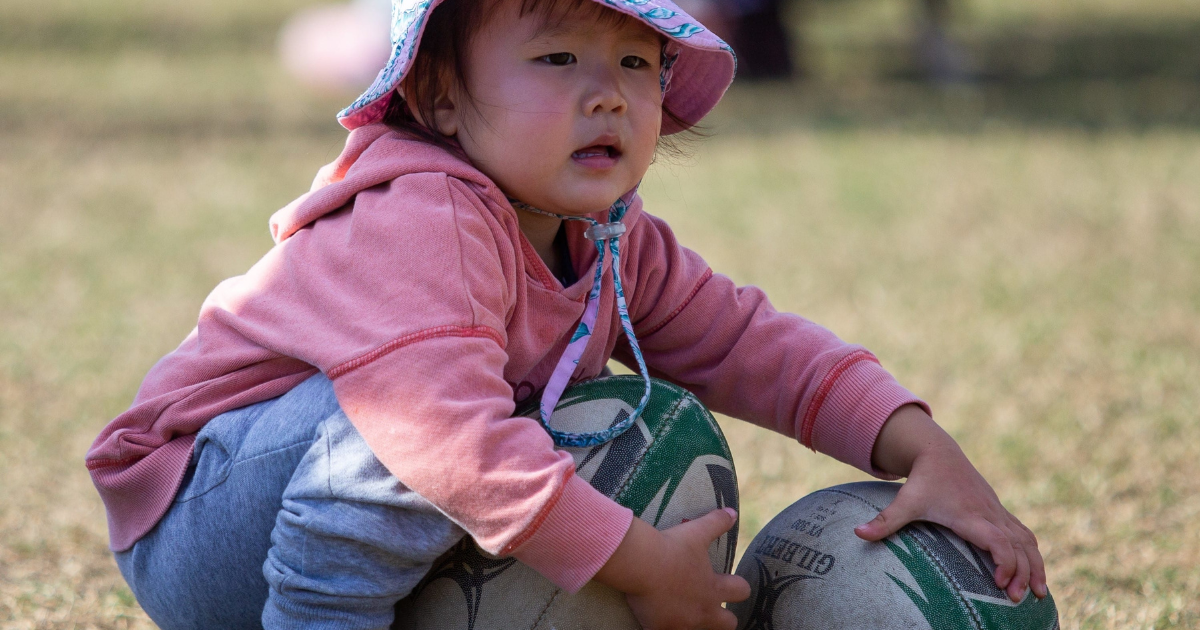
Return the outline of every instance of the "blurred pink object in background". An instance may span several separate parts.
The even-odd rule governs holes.
[[[281,28],[278,46],[282,63],[286,70],[306,85],[323,90],[350,91],[363,89],[371,83],[388,59],[390,47],[389,28],[390,1],[384,0],[360,0],[352,3],[310,7],[296,12]]]

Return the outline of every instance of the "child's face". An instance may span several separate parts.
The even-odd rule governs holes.
[[[662,93],[660,88],[661,40],[648,26],[631,19],[612,25],[597,22],[594,11],[572,9],[561,22],[546,26],[540,15],[519,15],[520,0],[500,0],[469,48],[465,84],[474,102],[468,105],[462,95],[452,93],[436,111],[440,131],[456,136],[471,161],[512,197],[553,213],[576,215],[604,210],[642,179],[653,158],[660,130]]]

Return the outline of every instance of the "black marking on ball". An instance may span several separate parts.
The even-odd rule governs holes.
[[[497,577],[517,562],[515,558],[489,558],[480,553],[473,540],[468,536],[462,539],[447,556],[445,562],[429,573],[414,591],[413,596],[419,596],[426,586],[439,579],[445,578],[454,581],[462,591],[466,601],[468,613],[468,621],[467,630],[474,630],[485,584]]]
[[[984,561],[973,545],[968,544],[972,559],[968,560],[943,532],[933,525],[926,528],[910,525],[903,530],[918,540],[929,554],[942,561],[948,573],[962,590],[972,594],[999,599],[1007,599],[1006,592],[996,586],[993,577],[985,570],[990,567],[994,570],[992,563]]]
[[[772,558],[795,566],[802,569],[822,576],[828,574],[836,563],[836,558],[831,554],[827,554],[819,550],[782,537],[766,535],[761,538],[753,552],[756,556]]]
[[[865,498],[849,492],[835,488],[828,488],[818,491],[821,493],[829,493],[842,495],[856,499],[864,503],[879,512],[881,512],[884,508],[876,505]]]
[[[618,486],[635,466],[638,457],[644,450],[647,443],[645,436],[635,425],[607,444],[609,449],[596,472],[592,476],[591,483],[596,490],[609,497],[614,496]],[[582,468],[602,450],[605,445],[598,445],[591,450],[577,468]],[[609,428],[626,420],[629,416],[628,411],[621,409]]]
[[[780,576],[777,571],[773,577],[761,560],[755,558],[758,568],[759,584],[751,611],[745,630],[776,630],[773,622],[774,610],[784,592],[796,582],[807,579],[824,579],[814,575],[797,574]]]
[[[735,510],[739,510],[739,502],[737,484],[732,470],[723,466],[707,463],[706,467],[715,492],[717,508],[731,507]],[[737,544],[737,535],[738,529],[736,525],[728,531],[728,542],[724,567],[727,572],[732,566]]]

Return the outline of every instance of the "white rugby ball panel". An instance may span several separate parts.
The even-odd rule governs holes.
[[[894,497],[901,484],[882,482],[863,482],[837,486],[814,492],[785,509],[763,528],[751,543],[737,570],[751,583],[751,599],[730,607],[739,618],[739,630],[782,630],[886,628],[907,628],[927,630],[983,630],[1002,629],[1057,630],[1059,621],[1053,599],[1038,600],[1029,593],[1020,603],[1010,602],[990,578],[995,567],[988,554],[963,541],[947,529],[924,522],[914,523],[882,542],[872,543],[857,538],[852,529],[874,518]]]

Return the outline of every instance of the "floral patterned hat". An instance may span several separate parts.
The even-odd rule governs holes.
[[[667,40],[663,78],[664,105],[689,125],[699,122],[718,102],[733,80],[736,60],[730,46],[669,0],[593,0],[609,8],[635,17],[665,36]],[[392,46],[391,57],[370,88],[338,116],[339,122],[350,130],[381,120],[394,91],[412,65],[428,16],[443,0],[393,0],[391,34]],[[686,129],[664,114],[661,134],[666,135]]]

